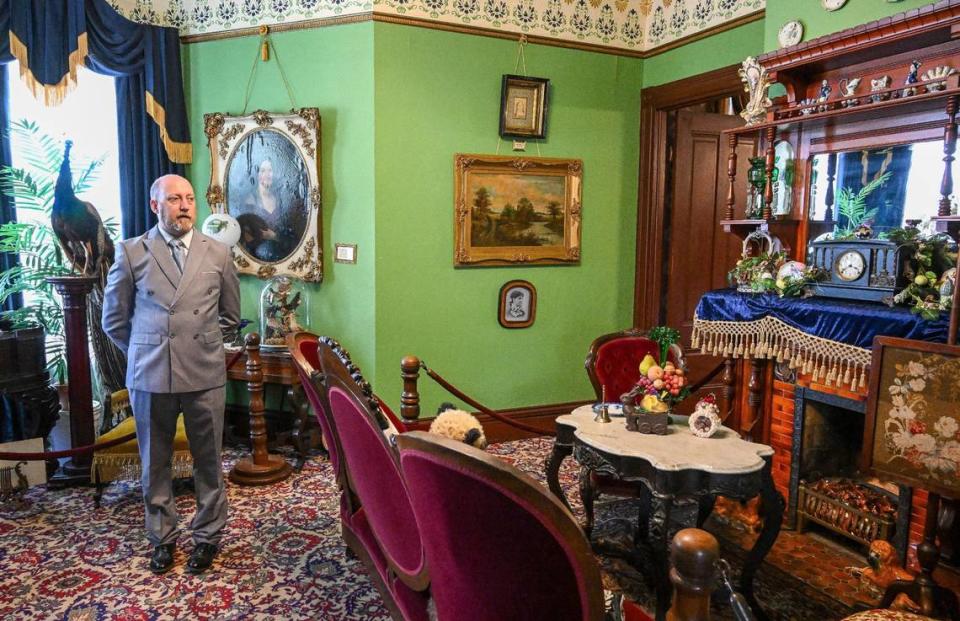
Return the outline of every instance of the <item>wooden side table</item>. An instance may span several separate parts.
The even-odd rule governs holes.
[[[743,500],[759,496],[762,504],[763,529],[748,555],[741,574],[740,589],[759,620],[768,619],[753,597],[753,578],[762,561],[773,545],[780,530],[784,509],[784,499],[774,487],[771,474],[772,447],[743,440],[731,429],[723,427],[711,438],[698,438],[691,433],[684,417],[677,417],[683,424],[670,424],[668,435],[651,435],[627,431],[622,418],[615,418],[609,423],[595,422],[591,405],[586,405],[556,419],[557,435],[552,453],[546,463],[546,477],[550,490],[569,507],[559,482],[559,468],[563,460],[572,453],[581,468],[581,481],[592,472],[612,475],[627,482],[642,482],[650,492],[649,507],[639,516],[637,541],[648,539],[655,561],[658,621],[665,619],[672,592],[669,576],[668,546],[674,531],[695,524],[678,524],[676,507],[694,502],[704,511],[698,511],[696,527],[707,518],[717,495]]]
[[[291,441],[298,454],[295,470],[300,471],[307,458],[307,453],[310,447],[310,410],[289,352],[285,350],[277,351],[261,350],[260,354],[264,379],[263,383],[286,386],[286,396],[292,405],[294,420],[294,425],[291,435]],[[246,366],[247,356],[245,351],[231,368],[226,369],[228,380],[247,381]],[[225,350],[225,363],[229,363],[237,350]]]

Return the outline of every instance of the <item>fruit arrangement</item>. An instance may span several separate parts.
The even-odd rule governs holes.
[[[640,408],[648,412],[660,413],[669,411],[673,405],[679,402],[689,394],[688,381],[685,371],[682,367],[678,367],[668,359],[669,348],[679,340],[679,332],[669,327],[658,327],[650,330],[650,338],[658,342],[661,364],[651,353],[645,356],[639,366],[640,377],[636,384],[643,396],[639,404]]]

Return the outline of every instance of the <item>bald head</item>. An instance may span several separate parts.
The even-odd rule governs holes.
[[[181,237],[192,229],[196,217],[195,208],[195,196],[191,183],[183,177],[173,174],[162,176],[155,180],[150,189],[150,208],[158,217],[159,226],[173,237]]]

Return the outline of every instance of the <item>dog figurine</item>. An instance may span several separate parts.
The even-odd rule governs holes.
[[[441,411],[431,424],[428,431],[481,449],[486,448],[487,442],[480,422],[471,414],[465,411],[457,409],[444,409],[441,405]]]
[[[915,578],[910,572],[900,566],[899,559],[895,549],[888,541],[877,539],[870,543],[867,559],[868,567],[860,568],[852,568],[853,574],[859,576],[861,580],[878,588],[882,594],[890,584],[899,580],[906,581],[911,581]],[[897,610],[920,611],[920,607],[905,594],[899,594],[890,607]]]

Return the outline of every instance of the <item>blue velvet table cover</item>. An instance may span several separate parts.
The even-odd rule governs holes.
[[[820,297],[804,298],[781,298],[774,294],[743,293],[732,289],[721,289],[708,292],[701,297],[696,310],[696,319],[703,321],[721,321],[744,322],[759,320],[771,316],[804,333],[828,340],[870,350],[874,336],[891,336],[936,342],[946,342],[949,324],[948,315],[944,312],[938,320],[928,321],[902,307],[891,307],[878,303],[854,302]]]

